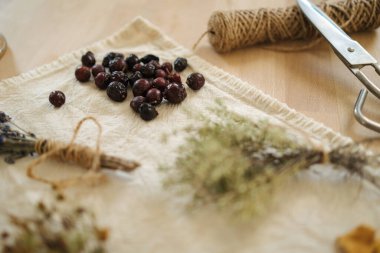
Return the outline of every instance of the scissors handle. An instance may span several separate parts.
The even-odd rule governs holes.
[[[377,132],[380,132],[380,125],[379,123],[372,120],[365,116],[362,111],[364,104],[368,94],[368,90],[364,89],[361,89],[360,91],[354,107],[354,115],[357,121],[364,126],[368,128]]]
[[[380,88],[373,83],[361,70],[360,68],[349,68],[351,71],[361,82],[370,92],[378,98],[380,99]],[[369,64],[364,66],[372,66],[375,70],[378,75],[380,75],[380,65],[377,63],[373,64]]]

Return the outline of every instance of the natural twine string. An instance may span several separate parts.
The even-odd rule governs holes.
[[[79,121],[74,130],[73,136],[68,144],[62,142],[44,139],[37,140],[35,144],[35,150],[40,155],[37,159],[30,163],[27,169],[27,175],[31,178],[51,185],[53,188],[58,189],[83,181],[98,181],[104,178],[99,172],[102,167],[117,170],[121,170],[129,172],[133,170],[140,165],[136,162],[122,159],[101,153],[100,148],[100,139],[102,132],[102,127],[96,119],[92,117],[86,117]],[[35,174],[35,170],[37,166],[47,160],[49,157],[66,163],[71,162],[89,170],[84,174],[78,177],[61,180],[52,180]],[[93,121],[99,129],[96,141],[96,145],[95,150],[89,147],[76,144],[75,143],[78,133],[84,122],[89,120]]]
[[[311,47],[319,42],[318,40],[320,36],[318,32],[308,21],[301,12],[297,6],[293,6],[286,8],[268,9],[264,8],[253,10],[225,11],[218,11],[213,13],[209,20],[207,32],[201,38],[207,34],[210,42],[217,52],[228,52],[234,49],[250,46],[263,43],[272,43],[281,41],[298,40],[309,40],[309,43],[295,48],[284,47],[283,50],[299,50]],[[323,2],[318,6],[347,33],[352,33],[362,31],[376,29],[380,24],[380,0],[345,0],[334,3]],[[194,46],[195,48],[200,39]],[[280,47],[275,48],[281,50]]]

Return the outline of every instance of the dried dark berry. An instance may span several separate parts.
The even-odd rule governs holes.
[[[142,103],[139,109],[140,115],[141,118],[146,121],[149,121],[157,117],[158,113],[155,108],[151,104],[147,103]]]
[[[127,66],[128,70],[132,70],[134,65],[138,63],[139,63],[139,58],[134,54],[130,54],[125,60],[125,62]]]
[[[155,73],[155,77],[159,77],[166,78],[167,74],[163,69],[156,69]]]
[[[189,87],[194,90],[198,90],[202,88],[205,82],[205,79],[203,75],[199,73],[195,72],[195,73],[190,74],[187,78],[186,82]]]
[[[158,62],[159,62],[159,57],[156,56],[151,54],[147,54],[149,55],[146,55],[140,59],[141,62],[145,64],[149,63],[150,61],[154,60]]]
[[[176,73],[173,73],[167,76],[167,78],[170,82],[174,82],[179,84],[183,83],[181,82],[181,78],[179,74],[175,72]]]
[[[153,86],[153,80],[155,79],[151,78],[144,78],[147,79],[151,86]]]
[[[162,62],[161,69],[162,69],[168,74],[170,74],[172,72],[173,68],[173,67],[172,63],[168,62],[164,62],[163,64]]]
[[[136,72],[137,71],[141,71],[141,69],[143,65],[142,63],[138,63],[134,65],[132,69],[132,71]]]
[[[160,90],[156,88],[153,88],[149,90],[148,91],[146,94],[146,102],[151,104],[153,105],[157,105],[161,103],[163,98],[162,94]]]
[[[178,57],[174,62],[174,69],[178,72],[180,72],[184,70],[187,66],[187,60],[186,58]]]
[[[100,72],[95,78],[95,85],[100,89],[106,89],[111,82],[111,74],[104,72]]]
[[[170,102],[171,103],[177,104],[182,102],[186,97],[187,95],[185,87],[181,84],[176,83],[172,83],[170,84],[169,84],[164,92],[164,98]]]
[[[65,96],[63,92],[57,90],[50,93],[49,98],[50,103],[56,107],[61,107],[65,102]]]
[[[115,55],[114,59],[115,58],[119,58],[124,59],[124,55],[121,53],[116,52]]]
[[[102,73],[100,72],[105,72],[105,68],[102,65],[98,64],[94,66],[91,69],[92,74],[94,78],[98,75],[96,74]]]
[[[155,71],[156,69],[154,65],[150,63],[146,64],[141,67],[141,73],[142,73],[144,77],[153,77],[155,75]]]
[[[127,89],[123,83],[115,81],[113,82],[111,82],[107,88],[107,95],[113,100],[117,102],[121,102],[125,100],[127,96]]]
[[[89,80],[91,76],[91,72],[89,67],[84,66],[80,66],[76,68],[75,72],[75,76],[77,80],[81,82],[85,82],[89,81]]]
[[[138,79],[134,84],[132,90],[134,96],[145,96],[147,91],[152,88],[152,86],[148,80],[144,79]]]
[[[131,108],[136,112],[139,112],[139,107],[140,109],[141,104],[145,102],[145,97],[141,96],[137,96],[133,98],[130,103]]]
[[[153,64],[154,65],[156,69],[160,69],[161,67],[161,66],[158,61],[154,60],[153,60],[149,62],[149,64]]]
[[[123,83],[126,86],[128,86],[128,78],[126,74],[124,72],[120,71],[114,71],[113,73],[112,71],[111,77],[111,81],[115,81]]]
[[[110,60],[109,64],[109,68],[111,72],[118,71],[123,71],[126,65],[123,59],[119,57],[115,57],[114,59]]]
[[[163,92],[166,88],[168,85],[168,84],[167,80],[161,77],[159,77],[153,80],[153,86]]]
[[[130,76],[129,80],[129,84],[132,88],[134,84],[138,79],[142,79],[143,77],[141,73],[142,72],[137,71],[135,72]]]
[[[108,53],[108,54],[104,56],[102,63],[103,66],[105,67],[109,67],[109,62],[113,59],[115,58],[115,53],[113,52],[112,52]]]
[[[81,58],[82,65],[89,67],[93,67],[91,66],[95,65],[96,61],[94,55],[91,51],[89,51],[85,53]]]
[[[124,59],[122,58],[124,58],[123,54],[119,53],[112,52],[108,53],[103,59],[102,64],[104,67],[109,67],[109,65],[110,61],[116,58],[116,57]]]
[[[5,123],[10,121],[11,119],[11,117],[7,115],[7,114],[2,111],[0,111],[0,123]]]

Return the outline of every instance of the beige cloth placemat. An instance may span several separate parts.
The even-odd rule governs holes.
[[[110,228],[109,252],[288,252],[334,252],[333,243],[335,238],[359,224],[367,223],[380,228],[380,192],[368,184],[362,184],[360,179],[348,176],[344,171],[334,170],[328,166],[316,166],[309,171],[301,174],[275,196],[276,203],[266,216],[252,223],[240,224],[232,223],[214,211],[206,209],[189,214],[183,207],[183,203],[169,192],[162,189],[160,181],[163,176],[157,169],[160,164],[172,163],[175,159],[176,149],[184,140],[180,134],[173,137],[169,143],[162,143],[162,135],[198,122],[188,111],[201,114],[209,113],[206,109],[214,105],[216,99],[222,99],[228,108],[255,120],[264,118],[281,125],[285,122],[297,129],[301,129],[325,145],[339,145],[352,141],[345,137],[289,108],[251,85],[209,64],[161,33],[158,29],[142,18],[137,18],[118,32],[104,40],[61,57],[53,62],[26,73],[0,82],[0,110],[7,112],[20,125],[41,137],[69,140],[74,127],[79,120],[88,115],[96,117],[103,126],[102,148],[106,153],[140,161],[143,166],[131,174],[107,172],[109,181],[96,187],[82,186],[74,187],[68,191],[71,201],[82,203],[95,212],[100,223]],[[179,106],[163,105],[158,108],[160,115],[152,122],[144,122],[130,109],[131,91],[126,102],[118,103],[110,101],[104,91],[99,91],[92,82],[81,84],[75,80],[74,71],[80,60],[81,55],[88,50],[94,51],[98,62],[108,51],[117,51],[125,54],[134,53],[140,56],[150,53],[156,54],[163,60],[173,61],[178,56],[187,57],[190,66],[181,74],[183,78],[195,71],[203,73],[206,78],[206,86],[198,92],[188,90],[188,98]],[[25,176],[25,168],[33,158],[24,158],[12,166],[0,161],[0,220],[0,228],[6,225],[6,213],[24,213],[31,209],[30,204],[49,193],[49,187],[38,182],[32,181]],[[47,162],[38,169],[40,174],[56,177],[72,176],[84,172],[72,166],[51,162]],[[58,110],[49,105],[48,96],[52,90],[62,90],[66,95],[66,104]],[[93,145],[97,130],[92,124],[86,124],[80,135],[79,143]]]

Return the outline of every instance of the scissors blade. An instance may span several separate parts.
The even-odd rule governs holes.
[[[337,54],[344,62],[348,67],[359,68],[364,65],[377,63],[376,59],[369,54],[359,43],[352,39],[321,10],[316,6],[307,0],[297,0],[298,5],[304,14],[318,31],[319,31],[331,45]]]

